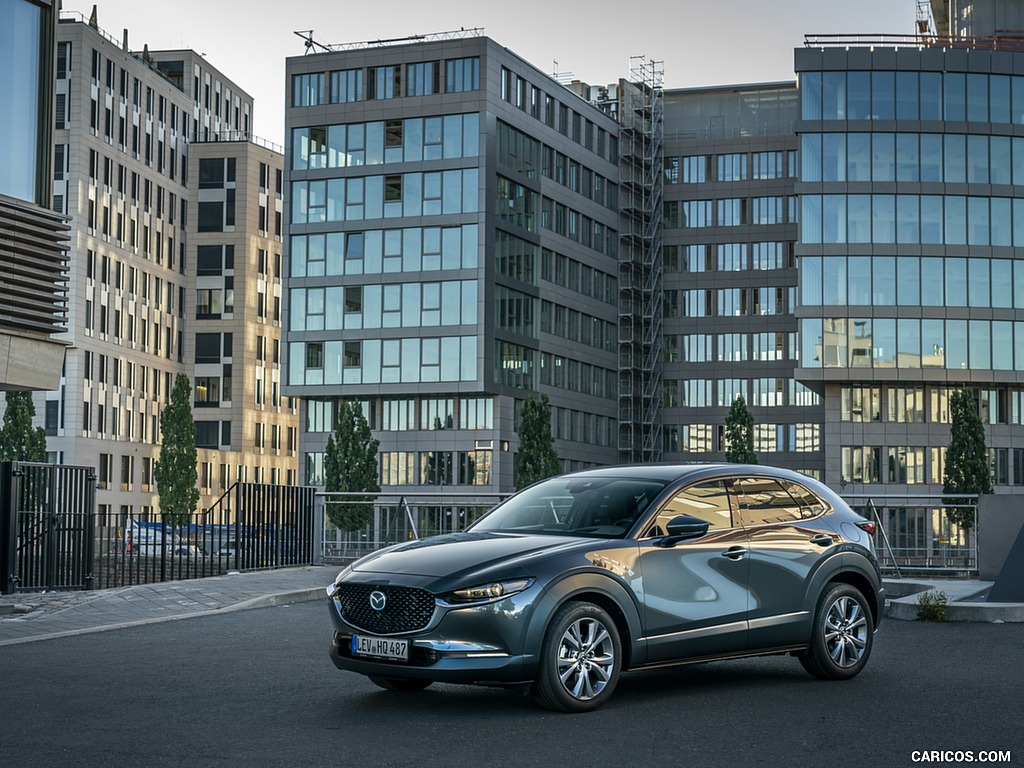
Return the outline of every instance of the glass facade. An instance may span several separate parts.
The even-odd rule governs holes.
[[[286,122],[289,200],[284,304],[287,327],[285,392],[302,396],[307,416],[306,477],[322,476],[322,449],[330,429],[329,404],[340,395],[360,400],[380,442],[381,485],[484,485],[509,491],[514,485],[518,403],[530,393],[548,393],[555,420],[566,419],[555,431],[567,469],[614,461],[616,259],[618,214],[614,122],[483,37],[461,44],[457,59],[445,56],[454,49],[432,42],[372,51],[331,52],[320,58],[289,60],[293,90]],[[338,107],[310,109],[309,83],[320,82],[308,69],[314,60],[324,65],[324,100]],[[429,446],[408,446],[409,431],[431,432]]]
[[[1015,426],[1013,406],[1023,395],[1016,373],[1024,370],[1024,265],[1016,250],[1024,245],[1024,141],[1017,134],[1024,123],[1024,77],[1013,76],[1017,54],[994,51],[984,64],[992,70],[967,72],[966,59],[952,51],[858,50],[848,61],[886,63],[884,67],[845,70],[846,52],[827,49],[797,55],[800,84],[800,239],[798,245],[801,378],[824,383],[826,402],[839,421],[827,434],[826,452],[835,459],[826,481],[900,486],[943,483],[944,448],[949,440],[948,397],[952,387],[970,387],[985,424]],[[995,484],[1009,484],[1016,432],[1005,429],[988,433]],[[942,62],[926,57],[940,53]]]
[[[7,0],[0,4],[0,104],[4,104],[0,121],[0,194],[48,207],[50,203],[43,191],[47,187],[41,174],[47,165],[41,153],[49,153],[47,122],[49,111],[45,97],[51,91],[46,79],[53,71],[46,58],[52,54],[52,44],[48,40],[50,7],[25,0]]]
[[[799,116],[798,91],[795,86],[684,91],[666,93],[664,237],[662,260],[664,271],[664,330],[662,350],[662,445],[665,460],[721,461],[729,447],[723,430],[726,414],[737,397],[742,396],[756,420],[755,449],[761,461],[821,476],[823,472],[823,398],[792,379],[792,373],[799,364],[796,307],[797,264],[794,254],[800,208],[794,191],[801,160],[792,126]]]
[[[801,115],[828,130],[801,132],[801,179],[807,186],[801,202],[800,304],[823,317],[802,320],[803,367],[896,368],[931,368],[973,370],[1024,370],[1024,359],[1019,359],[1021,324],[1000,310],[1024,309],[1024,269],[1012,249],[1024,245],[1024,197],[1017,197],[1015,187],[1024,183],[1024,140],[1010,135],[1013,124],[1024,122],[1024,77],[950,72],[802,72],[801,77]],[[889,129],[894,121],[909,120],[928,131],[871,131],[871,123],[882,120]],[[845,316],[849,306],[875,307],[874,316]],[[956,307],[989,312],[954,318],[947,313]],[[813,247],[845,246],[845,254],[814,253]],[[920,316],[896,315],[895,307],[917,311]],[[830,316],[829,307],[844,307],[843,316]],[[852,121],[863,121],[864,129],[852,131]],[[924,316],[929,307],[941,313]]]

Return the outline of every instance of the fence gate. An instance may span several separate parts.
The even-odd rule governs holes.
[[[93,563],[95,506],[95,476],[93,468],[22,462],[5,462],[0,465],[0,594],[24,591],[91,589],[94,585]]]

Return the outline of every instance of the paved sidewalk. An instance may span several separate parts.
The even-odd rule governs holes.
[[[341,569],[337,566],[306,566],[268,571],[240,573],[201,579],[165,582],[89,592],[83,591],[52,594],[26,593],[0,596],[0,646],[9,645],[238,610],[300,602],[325,598],[325,588]]]

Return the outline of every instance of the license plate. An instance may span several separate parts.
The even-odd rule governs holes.
[[[409,649],[409,640],[359,635],[353,635],[351,649],[354,656],[378,658],[396,661],[408,661]]]

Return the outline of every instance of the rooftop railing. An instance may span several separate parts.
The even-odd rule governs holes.
[[[902,47],[923,49],[930,48],[993,50],[1024,52],[1024,33],[1015,31],[983,37],[929,34],[925,35],[892,34],[880,33],[842,34],[815,34],[805,35],[805,48],[871,48],[876,47],[897,48]]]
[[[261,138],[247,132],[235,130],[216,132],[202,130],[195,133],[190,143],[244,142],[250,143],[284,155],[284,147]]]

